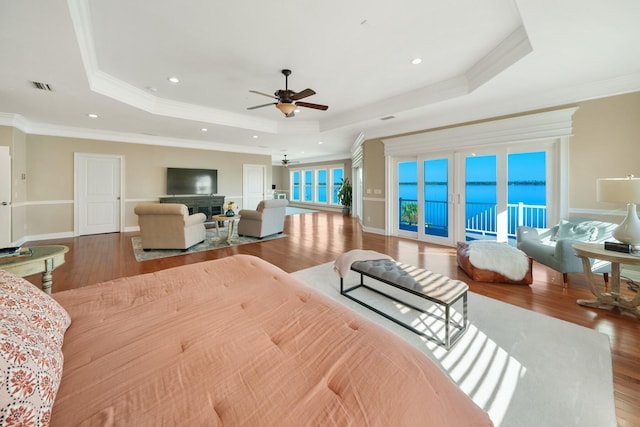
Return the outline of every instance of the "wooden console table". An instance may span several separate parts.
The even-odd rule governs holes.
[[[213,216],[223,213],[223,208],[225,196],[174,196],[172,197],[163,197],[159,199],[160,203],[175,203],[184,204],[188,209],[190,214],[197,213],[202,213],[206,215],[206,221],[211,222]]]
[[[8,271],[21,277],[42,273],[42,289],[46,294],[51,294],[52,284],[52,273],[54,269],[65,263],[65,254],[69,250],[67,246],[57,245],[50,245],[46,246],[36,246],[30,247],[32,251],[32,255],[27,257],[12,259],[13,260],[0,261],[0,269]]]
[[[573,246],[577,256],[581,258],[583,263],[583,268],[591,291],[597,298],[592,300],[578,299],[577,303],[584,306],[611,310],[615,307],[618,307],[622,313],[626,313],[634,316],[640,320],[640,292],[636,294],[634,298],[623,296],[620,292],[620,264],[635,265],[640,265],[640,256],[608,250],[604,250],[604,244],[600,243],[575,243]],[[611,262],[610,292],[601,292],[596,283],[594,275],[591,270],[590,258],[602,260]]]

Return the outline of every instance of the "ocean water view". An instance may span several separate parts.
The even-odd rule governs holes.
[[[525,204],[538,205],[546,205],[546,183],[538,181],[533,182],[528,181],[524,182],[509,182],[507,190],[508,204],[516,204],[521,202]],[[470,203],[496,203],[496,183],[480,182],[482,183],[468,183],[465,188],[466,192],[466,200]],[[425,192],[427,201],[442,202],[447,201],[448,189],[447,183],[442,182],[440,183],[429,183],[425,184]],[[417,200],[418,186],[415,182],[411,183],[399,183],[398,189],[399,194],[399,198],[406,200]]]

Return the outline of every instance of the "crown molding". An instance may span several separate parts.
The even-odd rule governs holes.
[[[491,51],[469,69],[465,74],[469,88],[470,93],[487,82],[532,52],[533,48],[529,39],[525,28],[521,25]]]
[[[558,110],[475,124],[393,138],[383,139],[386,156],[393,156],[410,155],[419,152],[441,151],[444,145],[451,150],[461,149],[470,146],[524,142],[572,135],[572,116],[578,108],[567,108]]]

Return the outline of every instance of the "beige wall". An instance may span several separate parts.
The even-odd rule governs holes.
[[[26,144],[27,160],[27,186],[29,203],[27,213],[27,235],[33,236],[47,234],[73,232],[74,166],[74,153],[94,153],[120,155],[124,158],[124,175],[125,227],[137,227],[137,218],[133,212],[134,207],[139,201],[155,200],[166,193],[166,167],[206,168],[218,170],[218,193],[236,201],[241,205],[243,164],[256,164],[265,166],[267,173],[266,184],[270,184],[272,171],[270,156],[245,154],[193,149],[188,149],[50,136],[28,135]]]
[[[365,227],[370,228],[384,229],[385,215],[385,203],[386,187],[385,189],[386,176],[384,152],[384,143],[380,140],[368,140],[363,145],[363,215],[362,222]]]
[[[569,206],[570,216],[583,216],[598,217],[616,222],[621,221],[626,207],[597,202],[596,197],[596,179],[606,177],[622,177],[628,174],[640,175],[640,92],[576,103],[578,108],[573,117],[573,135],[569,142]],[[364,176],[365,188],[376,185],[385,167],[384,156],[379,155],[379,140],[369,140],[364,143],[365,153],[372,154],[364,158]],[[378,203],[364,201],[363,208],[363,216],[365,225],[374,229],[384,229],[385,219],[385,210],[381,210]],[[420,132],[427,132],[434,129],[426,129]]]
[[[570,207],[576,209],[625,209],[606,203],[596,202],[596,178],[623,177],[631,173],[640,178],[640,92],[635,93],[580,103],[578,111],[574,115],[574,133],[570,143]]]

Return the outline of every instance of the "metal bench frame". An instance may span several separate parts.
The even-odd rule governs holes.
[[[340,277],[340,293],[344,296],[385,317],[386,318],[427,339],[443,347],[448,350],[458,341],[465,332],[468,325],[467,308],[468,304],[467,299],[467,289],[450,302],[444,302],[426,293],[420,292],[384,279],[360,270],[351,265],[351,270],[360,274],[360,283],[347,289],[344,288],[344,279]],[[443,340],[434,335],[428,334],[372,306],[350,294],[353,290],[363,287],[375,293],[422,313],[442,321],[445,323],[445,339]],[[438,316],[428,312],[423,309],[399,299],[364,283],[364,276],[366,276],[393,287],[444,307],[445,317]],[[458,322],[451,318],[450,308],[454,304],[462,298],[463,310],[463,315],[462,322]],[[451,330],[453,328],[457,330],[453,334]]]

